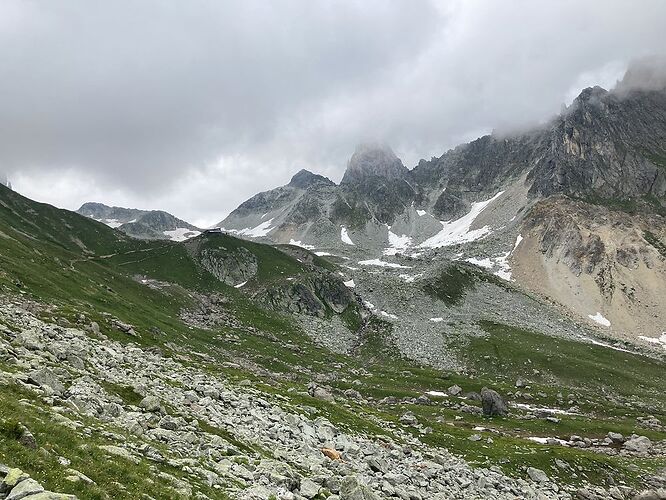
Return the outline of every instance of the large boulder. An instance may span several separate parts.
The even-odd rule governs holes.
[[[481,392],[481,398],[483,413],[486,416],[505,416],[508,411],[507,405],[501,396],[495,391],[484,387]]]
[[[28,377],[28,382],[43,388],[48,388],[55,394],[59,396],[65,392],[65,386],[60,381],[54,372],[47,368],[43,368],[31,372]]]
[[[624,443],[624,449],[631,452],[640,454],[644,454],[648,452],[652,445],[651,440],[645,436],[638,436],[634,435]]]
[[[340,500],[380,500],[380,497],[371,490],[368,486],[363,483],[355,476],[347,476],[340,482]]]

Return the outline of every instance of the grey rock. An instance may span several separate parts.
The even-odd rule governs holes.
[[[16,485],[11,491],[6,498],[6,500],[19,500],[44,491],[44,489],[38,482],[31,478],[27,478]]]
[[[454,396],[459,396],[463,391],[461,387],[457,385],[452,385],[454,386],[450,386],[447,390],[448,394]]]
[[[30,373],[28,377],[28,382],[43,388],[46,387],[50,388],[55,395],[63,395],[66,389],[64,385],[63,385],[53,371],[47,368],[41,368],[43,369],[36,370]]]
[[[651,440],[645,436],[633,436],[624,442],[623,448],[628,451],[641,454],[644,454],[648,452],[652,446]]]
[[[481,392],[483,414],[487,416],[505,416],[508,411],[507,405],[499,394],[495,391],[484,387]]]
[[[304,478],[306,479],[301,480],[299,491],[302,496],[308,499],[311,499],[318,495],[320,488],[320,486],[309,478]]]
[[[548,482],[548,476],[542,470],[532,467],[528,467],[527,472],[528,476],[535,482],[540,483]]]
[[[355,476],[346,476],[341,482],[339,495],[341,500],[380,500],[380,497],[371,490],[368,486],[363,483]]]

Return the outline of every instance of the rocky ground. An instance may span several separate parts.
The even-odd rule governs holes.
[[[559,487],[541,470],[529,468],[525,479],[509,478],[496,467],[474,469],[442,448],[428,446],[412,434],[394,428],[380,435],[342,430],[323,417],[317,417],[315,408],[293,405],[288,398],[260,388],[250,380],[234,381],[201,368],[190,353],[168,358],[156,350],[106,339],[92,323],[78,328],[64,327],[44,321],[17,302],[5,301],[0,307],[2,356],[1,385],[25,388],[36,398],[33,404],[43,405],[53,425],[63,427],[76,435],[101,437],[96,447],[112,461],[128,465],[148,464],[149,475],[144,498],[151,498],[151,484],[169,488],[173,497],[265,499],[338,498],[349,500],[383,498],[422,499],[511,499],[522,498],[545,499],[572,498],[577,492]],[[84,472],[72,469],[68,456],[57,456],[66,483],[94,482]],[[636,493],[630,488],[615,488],[609,491],[579,490],[579,498],[626,498]],[[25,428],[19,436],[25,446],[36,447],[48,455],[55,452],[41,446],[48,438]],[[310,390],[315,397],[334,398],[313,383]],[[136,398],[121,397],[119,387],[136,394]],[[41,493],[27,498],[70,498]],[[123,496],[123,485],[118,482],[114,496]],[[401,419],[405,425],[413,425],[408,415]],[[40,489],[29,478],[22,482]],[[638,448],[647,443],[633,439]],[[25,498],[10,494],[6,498]]]

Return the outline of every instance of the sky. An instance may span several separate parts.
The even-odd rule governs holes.
[[[632,59],[658,54],[666,48],[666,1],[566,0],[356,0],[115,0],[107,3],[84,0],[1,0],[0,13],[0,172],[5,172],[15,189],[28,197],[73,210],[87,200],[144,209],[163,209],[202,227],[213,225],[251,195],[286,183],[302,167],[339,181],[356,144],[368,141],[388,143],[408,167],[489,132],[519,130],[548,120],[587,86],[613,87]]]

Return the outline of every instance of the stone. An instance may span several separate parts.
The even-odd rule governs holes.
[[[451,386],[447,389],[447,393],[450,395],[455,396],[459,396],[463,391],[461,387],[456,384],[456,385]]]
[[[47,368],[43,368],[32,372],[28,375],[28,383],[44,388],[48,387],[57,395],[61,395],[65,392],[65,388],[53,371]]]
[[[29,475],[25,473],[20,469],[16,468],[10,468],[0,485],[0,494],[9,492],[18,484],[22,481],[28,479]]]
[[[645,436],[633,436],[625,442],[623,448],[628,451],[636,453],[643,454],[648,452],[652,446],[651,440]]]
[[[318,495],[320,488],[320,486],[309,478],[304,478],[306,479],[301,480],[299,491],[302,496],[308,499],[311,499]]]
[[[495,391],[484,387],[481,392],[483,414],[486,416],[505,416],[508,410],[506,404],[500,395]]]
[[[380,500],[380,497],[371,490],[368,486],[363,483],[355,476],[347,476],[340,482],[340,493],[339,491],[340,500]]]
[[[27,478],[16,485],[11,491],[8,495],[5,500],[19,500],[24,498],[44,491],[44,489],[38,482],[31,478]]]
[[[161,404],[160,399],[155,396],[147,396],[143,398],[139,404],[140,407],[149,412],[159,412]]]
[[[535,482],[540,483],[548,482],[548,476],[542,470],[528,466],[527,473],[531,480]]]
[[[515,383],[515,387],[520,388],[524,387],[527,385],[525,381],[521,378],[518,378]]]
[[[37,449],[37,444],[36,440],[34,436],[27,427],[20,425],[21,434],[18,440],[19,443],[27,448],[33,449]]]
[[[133,456],[129,451],[124,448],[118,446],[112,445],[102,445],[98,447],[110,454],[123,458],[137,464],[141,461]]]
[[[418,424],[418,420],[414,414],[410,412],[407,412],[401,416],[399,420],[402,424],[410,426],[414,426]]]
[[[608,432],[607,437],[614,443],[623,443],[624,441],[624,437],[622,434],[614,432]]]

